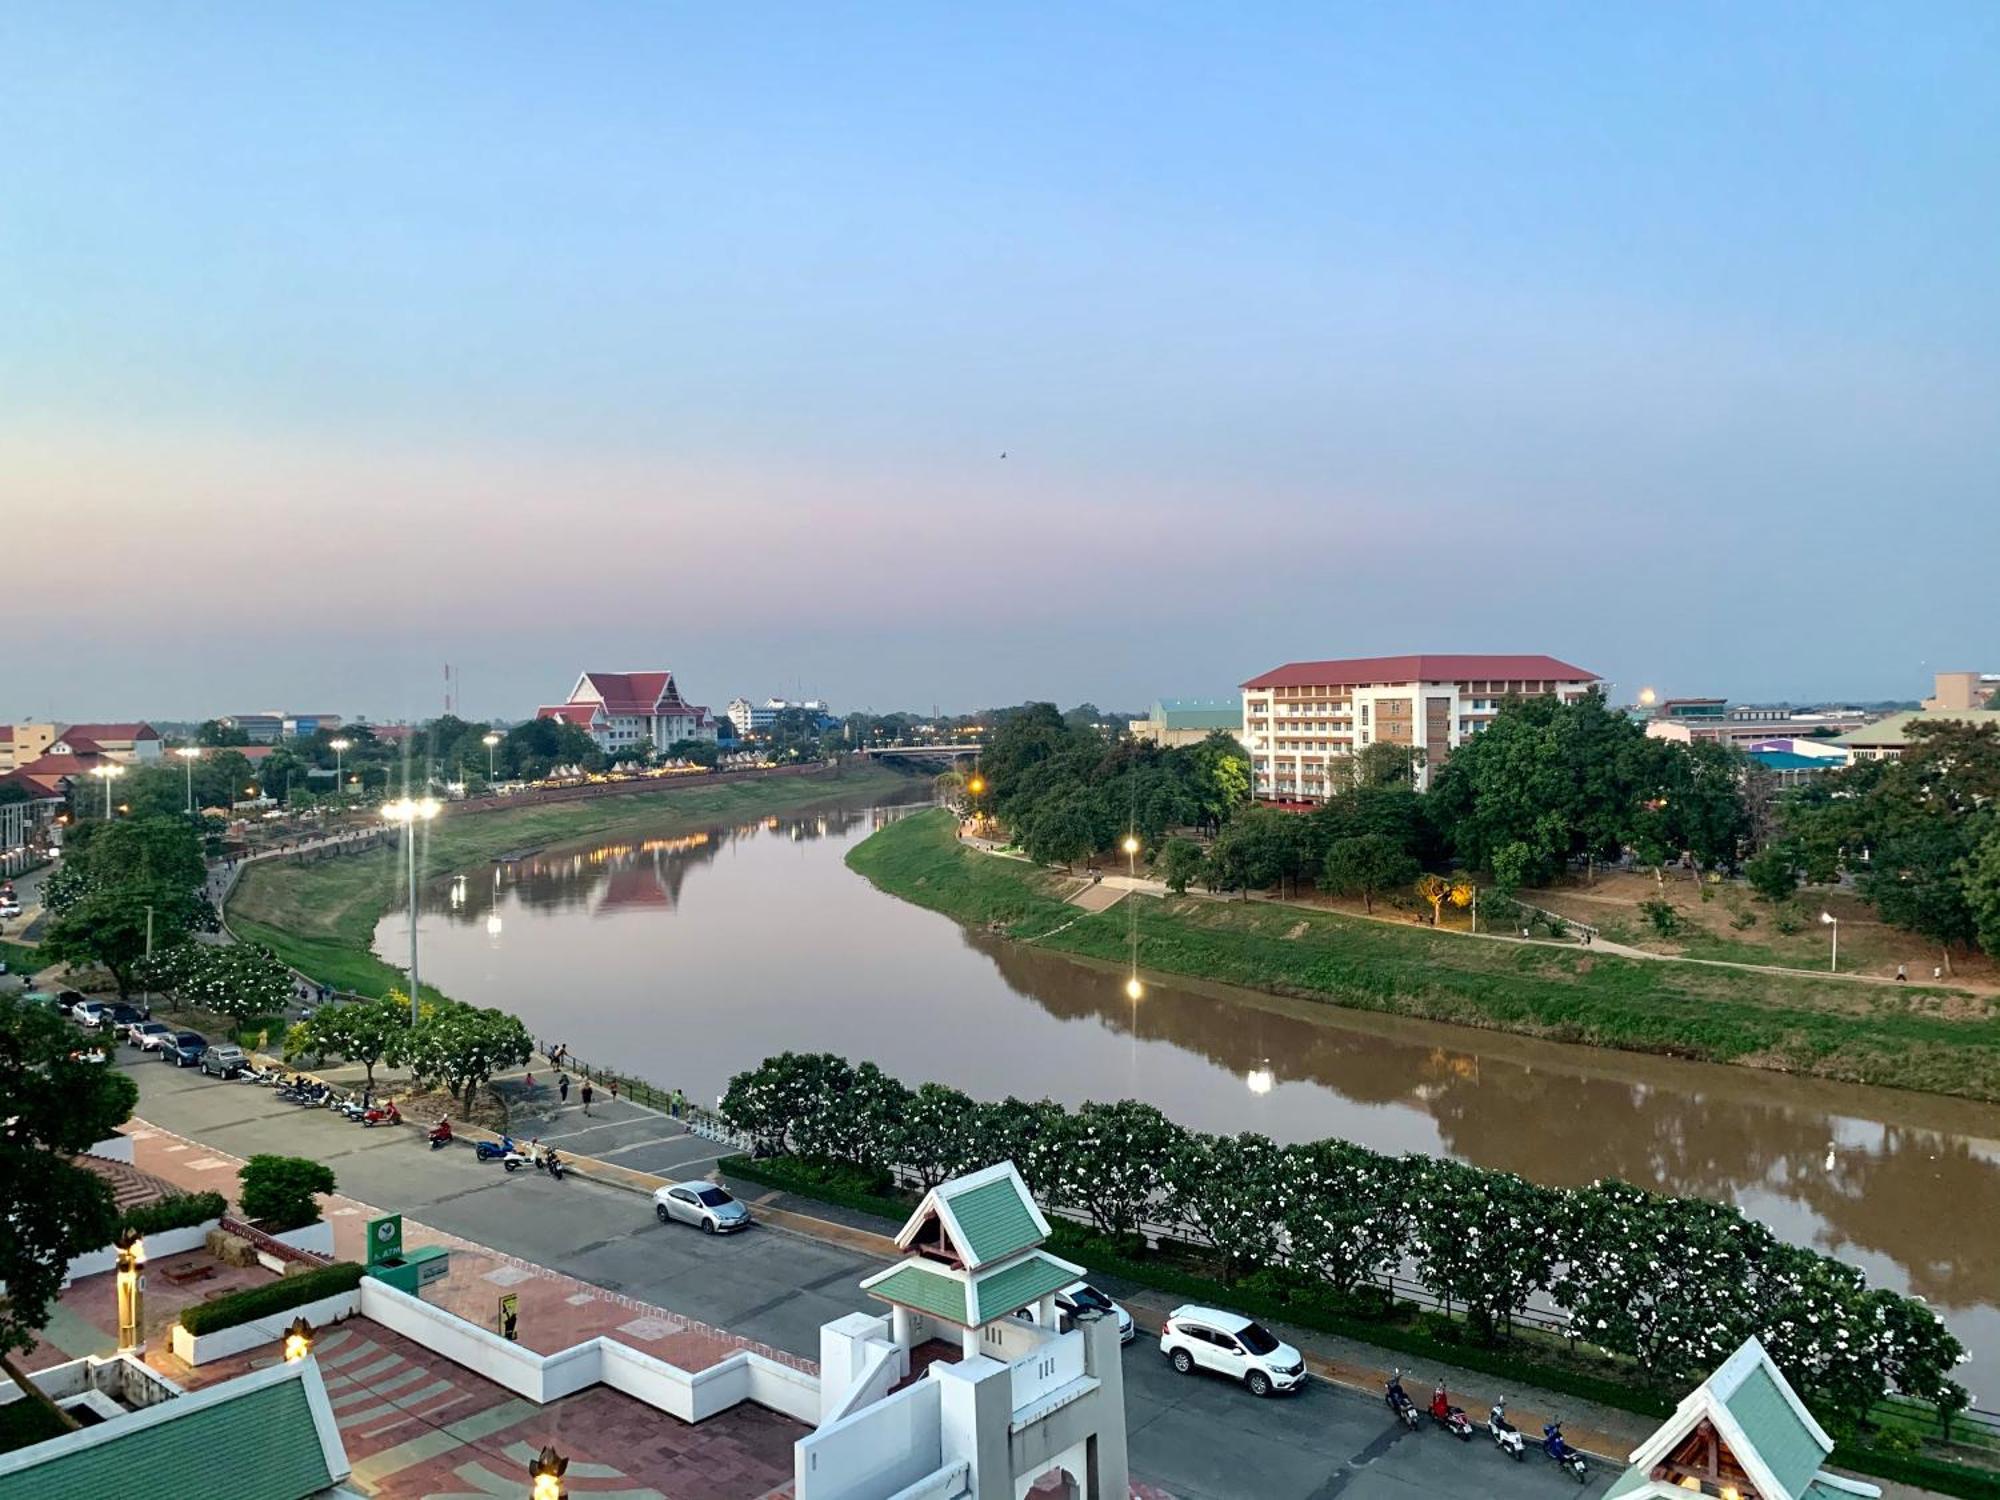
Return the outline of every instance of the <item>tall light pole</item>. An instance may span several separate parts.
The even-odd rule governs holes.
[[[412,1024],[419,1022],[418,906],[415,827],[418,823],[432,820],[440,810],[440,804],[433,798],[413,799],[406,796],[383,807],[383,814],[387,820],[401,825],[407,856],[410,996]]]
[[[344,750],[349,747],[351,742],[342,736],[329,740],[330,748],[334,749],[336,756],[336,794],[343,802],[345,798],[345,784],[342,778],[342,758]]]
[[[182,746],[175,749],[175,754],[183,759],[186,775],[187,801],[185,810],[192,819],[194,812],[194,801],[192,793],[192,766],[202,753],[201,748],[196,746]]]
[[[1828,911],[1823,910],[1820,917],[1822,924],[1831,926],[1831,947],[1830,972],[1837,972],[1838,962],[1838,930],[1839,920]]]
[[[501,740],[499,733],[490,732],[483,736],[482,742],[489,750],[489,784],[495,779],[495,748]]]
[[[90,774],[101,778],[104,787],[105,799],[104,817],[108,822],[112,816],[112,781],[124,772],[124,767],[120,764],[112,762],[90,768]]]

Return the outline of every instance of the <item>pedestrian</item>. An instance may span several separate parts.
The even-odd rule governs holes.
[[[617,1077],[614,1075],[608,1079],[608,1086],[612,1101],[617,1101],[619,1084]]]
[[[1907,981],[1907,970],[1905,964],[1899,963],[1897,968],[1895,977],[1898,983]]]
[[[527,1092],[532,1093],[535,1088],[535,1082],[533,1072],[529,1071],[525,1074],[524,1085]]]
[[[684,1097],[682,1092],[677,1086],[672,1092],[670,1099],[670,1113],[675,1120],[682,1118],[684,1106]]]
[[[570,1079],[566,1073],[561,1073],[558,1077],[557,1087],[560,1103],[566,1106],[570,1090]]]
[[[591,1083],[587,1078],[581,1086],[580,1093],[583,1111],[586,1116],[590,1116],[594,1093]]]
[[[1941,965],[1933,965],[1933,978],[1934,982],[1942,980],[1942,969]]]

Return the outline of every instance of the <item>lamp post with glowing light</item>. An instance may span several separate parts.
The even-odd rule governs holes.
[[[135,1351],[141,1349],[144,1250],[141,1238],[135,1230],[128,1227],[120,1230],[114,1242],[117,1254],[115,1276],[119,1323],[118,1345],[119,1351]]]
[[[441,811],[438,802],[432,798],[412,799],[407,796],[383,807],[384,819],[402,826],[407,856],[409,943],[409,967],[411,1018],[413,1025],[421,1019],[419,1007],[418,908],[415,829],[418,822],[428,822]]]
[[[1823,910],[1820,916],[1821,923],[1831,928],[1831,945],[1830,972],[1837,972],[1838,958],[1838,932],[1839,920],[1827,910]]]
[[[286,1330],[283,1341],[283,1357],[286,1363],[299,1363],[310,1355],[315,1331],[312,1325],[300,1314]]]
[[[194,813],[194,801],[192,791],[192,769],[194,762],[202,755],[202,749],[197,746],[181,746],[173,752],[183,760],[186,773],[186,810],[191,819]]]
[[[112,781],[124,773],[124,765],[112,762],[90,768],[90,774],[99,778],[103,784],[105,797],[104,817],[108,822],[113,814],[112,799]]]
[[[570,1461],[551,1445],[545,1445],[537,1457],[530,1461],[528,1467],[531,1483],[530,1500],[564,1500],[566,1489],[563,1479]]]
[[[344,751],[352,743],[344,737],[337,737],[329,740],[329,747],[334,750],[336,757],[336,794],[345,799],[345,784],[342,778],[342,759]]]
[[[495,779],[495,748],[501,741],[501,737],[498,733],[490,732],[482,737],[482,743],[487,747],[489,754],[489,784]]]

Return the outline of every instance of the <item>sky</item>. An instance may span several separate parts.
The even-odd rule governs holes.
[[[694,701],[805,693],[876,710],[1214,694],[1287,659],[1420,651],[1545,651],[1636,689],[1749,698],[1917,698],[1936,670],[2000,668],[2000,6],[1973,4],[1029,4],[155,4],[17,4],[0,14],[0,718],[193,717],[276,708],[392,718],[437,712],[449,661],[466,717],[518,717],[565,696],[579,669],[671,668]]]

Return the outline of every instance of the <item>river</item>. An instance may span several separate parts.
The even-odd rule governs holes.
[[[425,885],[420,933],[425,977],[452,995],[516,1012],[538,1037],[567,1043],[577,1056],[713,1100],[732,1074],[786,1048],[868,1058],[909,1083],[940,1080],[982,1097],[1145,1098],[1191,1128],[1258,1131],[1284,1141],[1339,1135],[1380,1150],[1440,1153],[1558,1185],[1614,1176],[1663,1191],[1732,1200],[1786,1237],[1858,1264],[1877,1282],[1927,1298],[1975,1353],[1970,1387],[1988,1393],[1976,1371],[2000,1351],[2000,1106],[1557,1044],[1341,1010],[1218,986],[1149,979],[1141,1001],[1127,999],[1122,974],[987,937],[879,892],[843,866],[844,851],[883,822],[928,802],[915,786],[905,802],[773,816],[756,823],[549,851],[439,877]],[[376,951],[393,963],[407,950],[400,912],[377,928]]]

